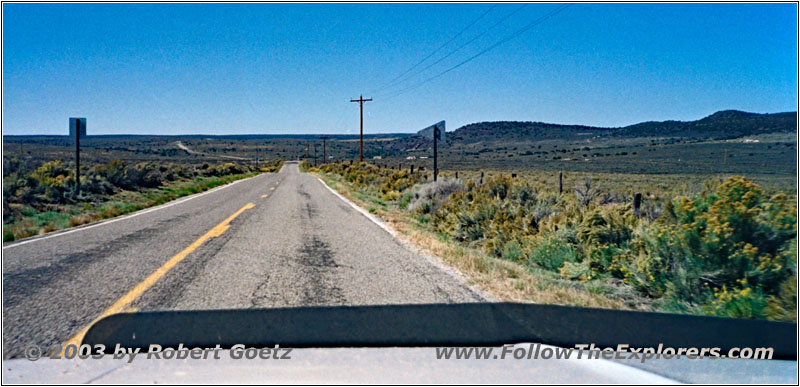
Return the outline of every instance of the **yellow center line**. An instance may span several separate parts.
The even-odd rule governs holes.
[[[274,190],[276,188],[274,187],[270,187],[270,190]]]
[[[107,309],[89,324],[63,344],[62,349],[71,344],[80,345],[85,335],[93,324],[105,317],[113,314],[127,312],[134,312],[138,310],[129,306],[133,302],[151,287],[170,270],[205,242],[210,239],[221,235],[230,227],[229,223],[243,212],[255,206],[253,203],[248,203],[191,244],[182,251],[170,259],[149,276]]]
[[[264,194],[260,196],[262,197],[260,198],[265,198],[269,195],[266,194]]]

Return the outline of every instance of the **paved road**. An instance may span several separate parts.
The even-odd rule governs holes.
[[[262,175],[115,220],[19,242],[3,245],[3,358],[18,357],[28,343],[46,346],[76,339],[85,328],[101,315],[119,311],[220,309],[323,305],[351,305],[482,301],[479,295],[426,258],[406,248],[388,233],[337,196],[312,175],[300,173],[296,164],[287,164],[280,173]]]

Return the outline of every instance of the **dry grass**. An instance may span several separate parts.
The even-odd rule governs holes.
[[[359,194],[339,176],[320,173],[314,173],[329,185],[347,198],[363,208],[375,208],[375,214],[380,217],[396,230],[405,242],[419,249],[424,253],[436,257],[442,262],[460,272],[470,285],[500,301],[507,302],[521,302],[618,309],[630,309],[649,310],[648,303],[639,297],[623,292],[614,298],[600,292],[593,292],[591,287],[583,283],[562,279],[557,274],[544,271],[536,271],[516,263],[488,256],[479,250],[449,242],[421,226],[416,220],[403,211],[389,206],[375,206],[360,199],[363,195]]]

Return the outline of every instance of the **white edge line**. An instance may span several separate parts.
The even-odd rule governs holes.
[[[109,224],[141,215],[162,209],[188,201],[226,188],[238,183],[252,179],[261,176],[261,174],[249,178],[240,179],[201,193],[194,194],[184,198],[166,203],[158,206],[143,209],[130,214],[120,216],[105,220],[100,221],[84,226],[80,226],[63,231],[36,237],[27,238],[18,242],[12,242],[12,244],[2,246],[3,250],[10,248],[24,245],[30,243],[44,240],[69,234]]]
[[[578,359],[574,352],[569,359],[592,371],[614,379],[622,377],[627,381],[635,380],[642,383],[653,384],[678,384],[679,382],[645,370],[604,359]],[[393,236],[406,247],[411,247],[414,252],[426,258],[436,266],[457,279],[465,286],[479,296],[489,301],[498,301],[484,292],[469,285],[465,276],[456,269],[445,264],[440,260],[425,253],[419,248],[406,242],[398,236],[397,232],[381,219],[371,214],[331,188],[320,178],[316,177],[324,187]],[[544,346],[555,347],[545,344],[540,344]]]
[[[360,207],[355,204],[340,194],[330,187],[322,180],[318,177],[315,176],[323,185],[327,189],[349,205],[356,210],[376,224],[384,230],[394,237],[397,237],[398,235],[397,231],[389,227],[387,223]]]
[[[423,257],[436,267],[452,277],[472,292],[477,296],[489,302],[497,302],[495,298],[487,293],[470,285],[466,276],[454,267],[447,265],[438,258],[430,255],[422,249],[401,237],[398,232],[381,219],[360,207],[330,187],[321,178],[314,176],[322,185],[339,198],[387,232],[393,237],[402,245],[414,253]]]

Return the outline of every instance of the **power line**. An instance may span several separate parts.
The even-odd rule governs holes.
[[[422,69],[412,74],[407,76],[400,80],[392,83],[390,86],[393,86],[399,83],[401,83],[427,70],[451,56],[476,40],[482,37],[495,28],[504,22],[512,16],[528,5],[524,4],[517,8],[513,11],[502,18],[497,22],[481,33],[477,35],[468,41]]]
[[[561,6],[554,10],[537,19],[503,39],[472,56],[453,66],[437,74],[418,83],[385,96],[384,101],[394,98],[408,91],[418,87],[426,83],[438,78],[484,54],[501,45],[524,33],[564,10],[572,4],[567,4]]]
[[[449,44],[456,40],[460,36],[484,17],[495,8],[497,7],[497,3],[484,12],[471,22],[454,36],[418,62],[385,84],[370,92],[373,93],[386,87],[392,85],[399,79],[423,63]]]

